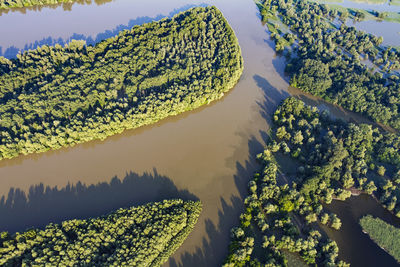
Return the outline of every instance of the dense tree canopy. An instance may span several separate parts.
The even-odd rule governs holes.
[[[368,234],[372,240],[376,242],[380,247],[382,247],[391,255],[398,261],[400,262],[400,229],[393,226],[378,218],[375,218],[370,215],[368,215],[360,219],[360,224],[364,232]]]
[[[309,199],[318,199],[328,203],[335,197],[339,199],[344,199],[350,196],[349,188],[356,188],[370,194],[374,192],[383,205],[389,210],[400,216],[400,203],[395,196],[399,193],[400,171],[400,135],[385,132],[366,124],[359,125],[331,119],[327,112],[320,113],[317,109],[307,106],[301,101],[294,98],[288,98],[279,106],[274,115],[274,122],[277,128],[275,141],[270,145],[270,149],[281,151],[290,155],[301,163],[296,179],[298,189]],[[277,134],[284,129],[286,134],[282,137]],[[296,136],[303,136],[301,143],[296,140]],[[384,165],[391,171],[386,172]]]
[[[326,266],[348,266],[343,262],[338,260],[338,248],[335,242],[323,237],[321,233],[309,224],[317,220],[317,216],[313,213],[313,209],[317,209],[322,216],[322,206],[318,203],[307,200],[302,193],[295,189],[295,184],[278,186],[278,166],[269,150],[260,156],[264,167],[262,172],[255,174],[254,179],[249,182],[249,195],[244,202],[246,210],[240,217],[240,226],[232,229],[231,236],[230,252],[225,261],[224,267],[256,266],[287,266],[287,260],[283,251],[288,251],[299,254],[305,263]],[[340,229],[340,221],[335,214],[328,215],[324,213],[328,218],[324,219],[324,224],[329,224],[336,229]],[[309,225],[302,224],[305,220]],[[254,240],[260,240],[257,244]]]
[[[53,266],[159,266],[166,261],[183,242],[192,230],[201,212],[201,202],[174,200],[166,200],[162,202],[150,203],[142,206],[125,209],[120,209],[108,215],[102,217],[84,220],[71,220],[58,224],[49,224],[44,230],[34,229],[12,235],[5,232],[0,233],[0,266],[44,266],[49,264]]]
[[[327,5],[299,0],[264,0],[259,6],[265,22],[272,18],[280,20],[289,28],[289,32],[283,35],[277,30],[272,32],[271,37],[275,40],[277,52],[283,50],[282,44],[292,45],[286,70],[291,77],[291,85],[305,91],[321,97],[350,110],[361,113],[376,121],[400,130],[400,75],[395,71],[400,69],[400,50],[392,47],[385,47],[381,45],[383,39],[348,26],[341,20],[346,20],[346,16],[334,9],[330,9]],[[366,61],[370,61],[371,69],[367,66]],[[292,42],[294,35],[298,42]]]
[[[16,59],[10,60],[0,57],[0,159],[11,158],[18,155],[55,149],[95,139],[102,139],[125,130],[153,123],[168,116],[196,108],[219,98],[236,84],[241,75],[243,68],[241,52],[236,36],[219,10],[214,7],[199,7],[179,14],[172,18],[146,24],[121,32],[118,36],[107,39],[93,46],[86,46],[82,41],[74,41],[64,47],[58,45],[54,47],[44,46],[20,55]]]
[[[327,111],[320,112],[317,108],[308,106],[298,99],[291,97],[284,100],[273,115],[274,126],[264,152],[256,156],[263,163],[263,170],[255,175],[249,184],[249,196],[244,200],[246,210],[241,216],[240,226],[233,229],[229,255],[226,260],[226,266],[285,266],[287,262],[283,251],[287,250],[299,254],[306,263],[327,266],[343,266],[347,264],[338,260],[338,248],[335,242],[323,237],[314,226],[316,221],[337,230],[341,228],[341,220],[337,215],[328,211],[323,205],[331,203],[333,199],[344,200],[351,196],[351,190],[374,194],[387,209],[400,217],[400,204],[396,197],[400,192],[400,139],[398,135],[384,132],[367,124],[358,125],[331,118]],[[291,174],[284,173],[281,166],[288,161],[295,162],[298,166]],[[254,241],[263,239],[262,248]]]

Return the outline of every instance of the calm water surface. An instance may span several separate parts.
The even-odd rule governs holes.
[[[247,194],[246,183],[259,166],[254,162],[254,155],[261,151],[269,126],[269,118],[279,102],[291,94],[296,95],[310,104],[336,111],[334,106],[288,88],[287,79],[283,76],[284,62],[280,57],[276,57],[267,32],[260,22],[254,2],[250,0],[189,1],[179,0],[165,1],[153,0],[115,0],[115,1],[47,7],[38,10],[24,9],[3,13],[0,17],[0,45],[4,54],[12,56],[20,49],[34,47],[39,44],[63,43],[72,38],[85,39],[89,44],[113,35],[123,29],[171,15],[194,6],[214,4],[222,11],[235,31],[241,45],[245,66],[243,76],[234,89],[221,100],[206,107],[165,120],[152,126],[126,132],[102,141],[96,141],[70,148],[0,161],[0,229],[15,232],[31,227],[41,227],[51,222],[59,222],[66,219],[97,216],[122,207],[168,198],[200,199],[203,203],[203,211],[195,229],[167,265],[172,266],[217,266],[221,264],[227,252],[230,228],[238,223],[238,216],[242,209],[242,198]],[[354,114],[341,110],[338,114],[356,121],[362,120]],[[341,253],[348,253],[348,247],[340,245]],[[376,252],[378,261],[383,256]],[[362,248],[364,244],[357,244],[357,248]]]
[[[353,1],[345,0],[339,1],[341,0],[319,0],[320,3],[333,4],[339,5],[343,7],[349,8],[364,9],[369,11],[376,10],[374,11],[387,12],[399,12],[400,10],[400,6],[392,5],[390,5],[390,2],[385,0],[381,1],[381,3],[374,3],[374,1],[361,0],[359,1],[355,0]]]
[[[383,36],[383,45],[388,46],[400,46],[400,23],[383,21],[377,21],[371,20],[356,22],[348,20],[347,23],[348,26],[353,26],[357,29],[370,33],[376,36]]]
[[[323,228],[331,239],[335,240],[338,244],[340,248],[340,258],[351,263],[351,266],[397,266],[398,264],[395,259],[388,254],[371,240],[368,235],[363,233],[359,221],[362,217],[369,214],[378,217],[391,224],[400,227],[400,219],[394,216],[386,210],[373,198],[367,195],[363,194],[362,195],[355,197],[354,196],[345,201],[333,201],[327,208],[332,212],[337,213],[342,222],[342,226],[339,232],[328,227],[323,226]]]
[[[20,231],[31,226],[42,226],[48,223],[76,217],[80,218],[99,215],[121,207],[150,201],[176,197],[201,199],[204,207],[197,226],[169,263],[170,266],[219,266],[227,253],[230,227],[238,223],[238,216],[242,209],[242,198],[246,193],[247,181],[258,167],[253,159],[255,154],[262,151],[262,139],[269,127],[266,119],[280,101],[288,96],[287,83],[281,74],[284,67],[283,61],[275,57],[268,36],[257,15],[257,8],[252,0],[219,0],[211,2],[223,12],[238,36],[245,63],[245,70],[240,81],[234,89],[221,100],[202,109],[165,120],[151,127],[146,127],[109,138],[103,142],[92,142],[72,148],[17,158],[0,162],[0,195],[5,197],[0,203],[0,230]],[[194,5],[209,4],[202,1],[190,1],[118,0],[100,5],[72,5],[71,11],[64,11],[62,7],[52,8],[43,8],[40,12],[29,10],[24,14],[18,11],[0,15],[0,46],[7,47],[13,45],[20,48],[49,36],[53,39],[67,39],[75,33],[95,39],[98,34],[122,28],[126,25],[145,22],[152,18],[169,15]]]
[[[356,22],[348,19],[347,24],[349,26],[353,26],[360,30],[373,34],[377,36],[381,36],[384,38],[383,45],[392,46],[400,46],[400,23],[394,22],[371,20]],[[348,8],[352,8],[363,9],[368,11],[391,12],[400,13],[400,6],[392,5],[389,4],[389,1],[384,1],[380,4],[368,3],[368,1],[350,1],[346,0],[342,1],[330,0],[325,1],[321,0],[315,2],[338,5]]]

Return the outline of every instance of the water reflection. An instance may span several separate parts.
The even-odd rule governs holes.
[[[173,15],[173,7],[180,7],[175,13],[206,1],[219,7],[237,34],[243,53],[245,68],[242,78],[234,90],[221,100],[204,108],[169,119],[148,127],[131,131],[106,139],[52,152],[21,157],[0,163],[0,196],[9,193],[0,203],[0,229],[19,230],[32,225],[38,226],[72,217],[95,216],[123,206],[142,201],[153,201],[164,197],[198,197],[203,203],[203,211],[196,227],[184,244],[174,255],[170,262],[170,266],[219,266],[227,253],[230,228],[237,223],[238,217],[243,208],[241,199],[247,194],[246,185],[248,180],[259,167],[253,157],[263,149],[262,139],[266,140],[271,114],[278,104],[287,96],[287,78],[283,76],[284,64],[283,58],[276,57],[273,48],[265,43],[269,37],[257,16],[258,11],[253,1],[247,0],[173,0],[169,1],[151,0],[120,0],[106,3],[101,7],[96,5],[73,5],[68,13],[61,7],[44,8],[39,12],[27,10],[25,15],[18,12],[11,12],[0,17],[0,44],[5,50],[13,45],[16,49],[33,48],[49,36],[43,43],[63,42],[76,35],[90,43],[115,34],[117,30],[134,25],[131,20],[158,18],[159,14]],[[125,173],[132,169],[141,174]],[[148,181],[147,185],[138,186],[141,181]],[[151,171],[157,165],[157,172]],[[58,21],[54,25],[48,21]],[[105,34],[98,38],[100,32]]]
[[[3,50],[3,49],[0,45],[0,55],[10,59],[15,58],[17,54],[25,51],[32,50],[44,45],[53,46],[57,44],[64,45],[68,43],[72,40],[85,40],[87,45],[94,45],[99,42],[103,40],[117,35],[121,31],[130,29],[136,25],[140,25],[154,21],[160,20],[163,18],[168,17],[170,18],[179,13],[194,7],[205,7],[209,4],[202,3],[200,4],[188,4],[181,7],[173,9],[172,11],[167,14],[159,14],[153,17],[145,16],[138,17],[134,19],[129,20],[128,24],[121,24],[110,30],[106,30],[102,32],[97,34],[94,38],[90,35],[87,35],[78,33],[74,33],[67,38],[63,38],[59,37],[57,38],[49,36],[40,40],[37,40],[31,43],[27,44],[22,48],[18,48],[13,45]],[[87,4],[91,4],[91,1],[82,2],[80,3]]]

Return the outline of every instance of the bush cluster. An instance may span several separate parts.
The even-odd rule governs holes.
[[[200,214],[202,207],[200,202],[177,200],[166,200],[162,202],[150,203],[146,205],[124,209],[120,209],[108,215],[97,218],[82,220],[71,220],[58,224],[49,224],[44,230],[32,229],[25,232],[11,235],[6,232],[0,233],[0,266],[7,266],[130,266],[161,266],[184,241],[194,227]]]

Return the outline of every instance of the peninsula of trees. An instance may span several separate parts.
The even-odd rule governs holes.
[[[288,60],[286,71],[291,77],[291,85],[355,112],[363,114],[376,121],[400,130],[400,78],[397,72],[400,68],[400,50],[392,47],[385,47],[381,45],[383,39],[347,26],[345,22],[350,13],[330,9],[327,5],[298,0],[266,0],[259,4],[263,21],[267,23],[272,33],[271,37],[275,40],[277,51],[283,51],[285,47],[290,47],[287,54]],[[273,20],[278,20],[287,26],[287,30],[279,27]],[[370,68],[366,65],[366,61],[370,61],[372,67]],[[357,20],[357,14],[351,15]]]
[[[59,266],[161,266],[185,240],[194,227],[200,214],[202,207],[200,202],[177,200],[166,200],[127,209],[120,209],[108,215],[97,218],[82,220],[71,220],[58,224],[49,224],[44,230],[34,229],[12,235],[5,232],[0,233],[0,266],[42,266],[46,265]]]
[[[308,107],[301,101],[291,97],[283,101],[273,115],[274,128],[271,133],[271,137],[263,153],[257,156],[263,165],[263,170],[255,175],[249,184],[249,195],[244,201],[245,211],[240,217],[240,226],[233,229],[229,255],[224,266],[259,266],[264,263],[270,266],[281,266],[286,264],[285,251],[299,254],[306,263],[327,266],[343,266],[347,264],[338,260],[338,248],[335,242],[325,238],[315,226],[315,221],[340,231],[341,222],[337,215],[326,210],[322,204],[330,204],[333,199],[344,200],[351,196],[352,190],[373,194],[386,209],[400,216],[400,203],[396,197],[400,192],[400,137],[392,133],[386,133],[370,125],[362,124],[358,125],[332,119],[326,111],[320,113],[317,108]],[[278,157],[283,162],[292,161],[298,168],[287,174],[278,168],[279,164]],[[263,243],[259,248],[260,242],[254,242],[261,239]]]
[[[61,148],[96,139],[102,139],[125,130],[153,123],[164,118],[197,108],[221,97],[237,83],[243,70],[243,62],[237,38],[220,11],[214,7],[198,7],[179,14],[172,18],[146,24],[121,32],[118,36],[107,39],[93,46],[86,46],[82,41],[73,41],[64,47],[58,45],[54,47],[44,46],[20,55],[15,59],[10,60],[0,57],[0,159],[11,158],[19,155]]]
[[[389,224],[378,218],[375,218],[370,215],[367,215],[360,219],[360,224],[364,232],[368,234],[372,240],[376,243],[391,255],[400,263],[400,229],[393,226]]]

